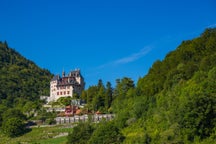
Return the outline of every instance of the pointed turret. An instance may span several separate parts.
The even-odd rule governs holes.
[[[63,69],[62,73],[62,77],[65,77],[65,71]]]

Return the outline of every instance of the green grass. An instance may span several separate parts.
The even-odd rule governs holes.
[[[34,144],[66,144],[67,140],[67,138],[65,135],[64,137],[54,138],[43,140],[38,141]]]
[[[0,133],[0,143],[3,144],[65,144],[67,141],[67,136],[65,136],[54,138],[60,134],[64,133],[68,133],[68,132],[72,131],[72,128],[70,128],[63,126],[55,126],[53,127],[45,127],[31,128],[33,129],[29,132],[21,136],[14,138],[10,138],[5,136],[4,134]]]

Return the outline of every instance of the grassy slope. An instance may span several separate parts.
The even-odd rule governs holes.
[[[59,135],[60,134],[64,133],[69,132],[73,129],[71,128],[70,128],[62,126],[57,126],[53,127],[46,127],[32,128],[32,131],[23,135],[19,137],[13,138],[9,138],[5,136],[1,133],[0,134],[0,143],[3,144],[16,144],[20,143],[37,144],[65,144],[67,140],[67,138],[66,136],[54,138],[54,137]]]

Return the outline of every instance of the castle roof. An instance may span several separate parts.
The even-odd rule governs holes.
[[[55,81],[59,79],[59,75],[55,75],[51,80],[51,81]]]
[[[71,85],[75,85],[79,86],[80,84],[76,79],[77,77],[81,77],[83,79],[82,75],[81,74],[79,69],[75,69],[74,71],[70,71],[68,75],[65,75],[65,73],[63,70],[62,77],[60,75],[56,75],[50,80],[53,81],[57,81],[57,86],[62,86]]]

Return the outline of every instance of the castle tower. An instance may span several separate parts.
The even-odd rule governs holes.
[[[64,68],[62,72],[62,77],[65,77],[65,73]]]

